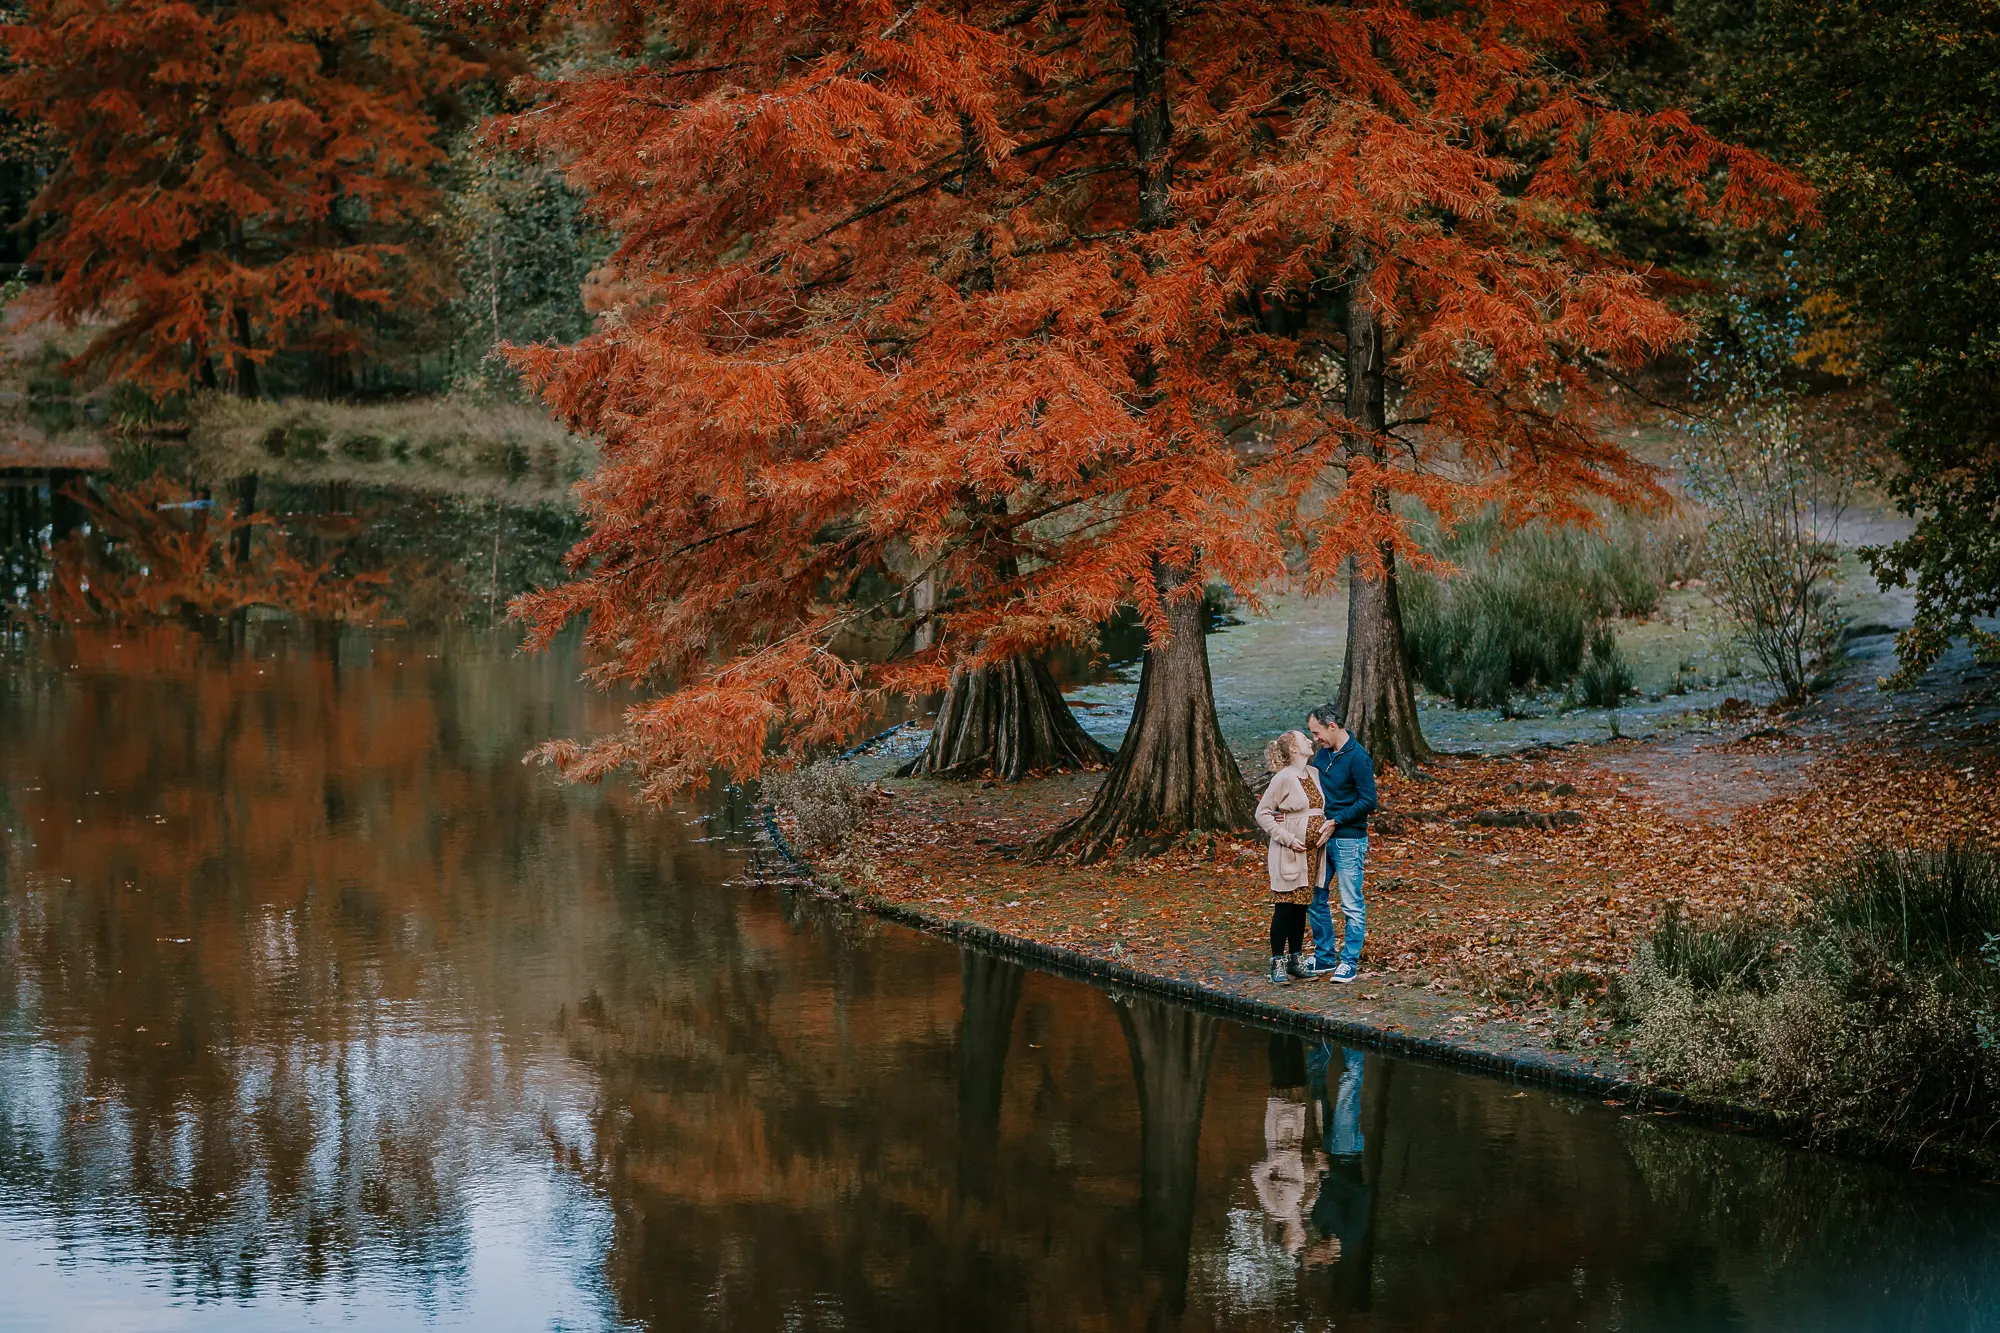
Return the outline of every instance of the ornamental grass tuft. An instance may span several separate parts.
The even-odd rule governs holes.
[[[1650,614],[1658,605],[1660,589],[1686,557],[1668,531],[1631,522],[1614,522],[1601,533],[1530,528],[1504,533],[1497,516],[1489,513],[1425,543],[1459,571],[1447,578],[1412,570],[1400,585],[1406,644],[1414,673],[1427,689],[1465,707],[1505,707],[1514,695],[1577,683],[1583,703],[1613,707],[1632,687],[1632,676],[1606,623],[1615,618]]]
[[[2000,852],[1959,843],[1940,849],[1869,848],[1818,893],[1810,909],[1793,925],[1736,923],[1701,928],[1670,908],[1621,981],[1621,1002],[1634,1030],[1633,1055],[1650,1078],[1702,1095],[1762,1104],[1819,1140],[1858,1137],[1907,1146],[1914,1154],[1930,1144],[1989,1162],[2000,1157]]]

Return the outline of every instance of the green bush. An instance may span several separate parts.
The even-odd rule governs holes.
[[[1858,858],[1836,890],[1821,902],[1820,913],[1830,928],[1849,938],[1864,939],[1887,951],[1899,966],[1938,970],[1968,984],[1995,980],[1987,960],[1990,941],[2000,933],[2000,857],[1958,846],[1937,850],[1869,849]]]
[[[1589,652],[1592,674],[1585,698],[1611,705],[1631,689],[1631,675],[1602,622],[1615,617],[1648,614],[1658,605],[1660,560],[1679,557],[1635,526],[1615,527],[1602,534],[1532,528],[1506,533],[1492,514],[1467,522],[1446,537],[1433,534],[1427,545],[1460,571],[1446,579],[1413,570],[1401,583],[1406,643],[1415,675],[1430,690],[1467,707],[1503,707],[1516,692],[1564,686],[1584,670],[1594,631],[1610,645],[1604,653]]]
[[[297,416],[267,429],[261,437],[260,444],[265,453],[275,459],[288,459],[300,461],[321,461],[325,459],[328,433],[323,425],[309,417]]]
[[[1689,923],[1679,903],[1670,904],[1646,944],[1652,963],[1660,970],[1705,991],[1759,987],[1769,975],[1776,957],[1775,931],[1755,924],[1727,923],[1719,928],[1703,929]]]
[[[1589,654],[1578,670],[1576,685],[1578,695],[1584,704],[1594,707],[1615,707],[1634,690],[1634,676],[1619,647],[1614,634],[1608,625],[1599,625],[1592,635]]]
[[[1634,1025],[1633,1055],[1649,1076],[1696,1093],[1758,1101],[1821,1138],[1852,1133],[1910,1145],[1933,1142],[1987,1158],[2000,1157],[2000,1145],[1989,1142],[2000,1116],[2000,853],[1961,845],[1935,851],[1875,849],[1865,852],[1817,896],[1810,911],[1793,927],[1741,925],[1699,929],[1671,909],[1641,948],[1619,987],[1623,1006]]]

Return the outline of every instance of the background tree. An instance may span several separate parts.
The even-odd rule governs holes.
[[[1891,6],[1862,0],[1761,0],[1745,6],[1687,6],[1682,21],[1718,62],[1708,82],[1717,110],[1800,166],[1823,192],[1828,226],[1809,239],[1804,256],[1865,331],[1861,361],[1893,397],[1901,418],[1888,443],[1899,465],[1887,478],[1892,496],[1918,522],[1915,535],[1872,553],[1878,577],[1916,587],[1917,618],[1898,640],[1905,682],[1930,666],[1954,636],[1967,635],[1991,652],[2000,642],[1978,632],[1972,620],[2000,608],[2000,359],[2000,189],[2000,12],[1975,0],[1928,0]]]
[[[1599,199],[1670,189],[1703,216],[1743,221],[1805,206],[1804,187],[1672,114],[1640,116],[1604,106],[1560,65],[1580,62],[1598,12],[1528,2],[1423,15],[1397,5],[1099,3],[1052,12],[996,4],[788,6],[781,24],[759,5],[662,3],[619,10],[634,63],[548,86],[546,106],[513,124],[524,142],[558,157],[623,244],[615,260],[629,298],[589,340],[520,357],[567,421],[605,440],[605,466],[585,490],[592,533],[573,555],[579,579],[519,604],[539,640],[584,614],[600,680],[673,686],[630,714],[622,733],[550,752],[578,777],[632,763],[659,795],[704,778],[716,760],[754,772],[774,738],[799,749],[847,734],[871,689],[936,689],[950,669],[1092,639],[1119,605],[1136,605],[1150,636],[1134,727],[1090,812],[1050,845],[1093,857],[1120,843],[1245,822],[1248,794],[1215,725],[1199,606],[1211,581],[1249,593],[1280,576],[1287,530],[1312,548],[1308,582],[1328,583],[1348,558],[1382,587],[1415,550],[1401,504],[1416,499],[1446,517],[1494,501],[1514,520],[1590,521],[1589,500],[1643,501],[1656,494],[1649,472],[1601,436],[1591,361],[1640,361],[1686,333],[1653,284],[1590,240]],[[904,571],[890,596],[935,579],[934,646],[882,669],[834,653],[835,635],[889,600],[855,598],[864,577],[892,565]],[[1398,650],[1353,707],[1389,698],[1402,658],[1387,615],[1357,626]],[[1351,327],[1374,328],[1380,356],[1369,359]]]
[[[1797,310],[1773,316],[1740,300],[1728,327],[1697,364],[1695,384],[1701,411],[1692,422],[1678,460],[1689,492],[1707,515],[1707,547],[1712,591],[1742,641],[1776,685],[1782,702],[1797,703],[1823,684],[1842,644],[1844,623],[1838,609],[1839,532],[1862,454],[1837,414],[1799,390],[1797,368],[1806,320]]]
[[[1448,526],[1492,504],[1508,524],[1595,525],[1594,501],[1647,508],[1665,499],[1649,469],[1608,438],[1604,371],[1638,369],[1694,331],[1669,305],[1672,275],[1628,260],[1603,222],[1610,211],[1664,201],[1675,215],[1712,228],[1789,224],[1810,213],[1810,190],[1765,160],[1704,133],[1679,109],[1641,111],[1610,104],[1591,75],[1596,51],[1615,38],[1602,11],[1523,3],[1470,10],[1316,9],[1246,41],[1252,50],[1288,53],[1267,62],[1259,127],[1273,137],[1212,229],[1211,263],[1248,276],[1260,308],[1241,340],[1260,370],[1273,477],[1294,534],[1307,548],[1306,585],[1320,588],[1350,570],[1348,644],[1339,701],[1351,727],[1380,762],[1407,766],[1424,758],[1403,634],[1397,565],[1427,561],[1410,524],[1424,510]]]
[[[595,531],[576,554],[585,578],[522,605],[539,635],[584,612],[607,679],[678,679],[680,688],[634,714],[626,734],[554,752],[584,777],[630,761],[665,791],[702,777],[717,756],[754,770],[774,733],[800,747],[840,736],[855,723],[866,688],[935,689],[952,667],[979,668],[1062,643],[1093,647],[1097,623],[1135,602],[1163,647],[1172,608],[1195,606],[1209,576],[1251,585],[1275,572],[1269,543],[1247,537],[1247,515],[1210,377],[1164,372],[1183,296],[1146,300],[1154,273],[1140,244],[1127,114],[1127,29],[1109,7],[1052,29],[990,7],[809,6],[774,24],[760,6],[647,10],[652,43],[681,57],[676,67],[598,74],[562,86],[519,131],[561,156],[624,243],[618,259],[632,298],[609,330],[574,349],[523,356],[570,422],[606,439],[606,466],[586,492]],[[871,609],[850,597],[863,574],[888,567],[892,542],[914,568],[896,595],[929,578],[939,590],[934,647],[868,676],[830,651],[834,634]],[[1178,571],[1164,594],[1155,564]],[[1198,626],[1179,651],[1202,652]],[[718,663],[712,644],[742,645]]]
[[[410,243],[437,206],[438,100],[479,69],[407,13],[375,0],[230,0],[201,8],[167,0],[28,0],[3,35],[13,65],[0,80],[0,103],[20,117],[37,117],[61,145],[61,158],[32,207],[47,229],[35,251],[55,284],[55,313],[68,319],[108,318],[84,359],[161,391],[228,379],[239,393],[256,393],[259,367],[280,350],[311,353],[328,389],[341,389],[366,345],[365,313],[434,302],[443,290],[439,274]]]
[[[420,352],[442,353],[439,380],[452,391],[512,395],[519,380],[503,353],[508,342],[571,342],[590,331],[593,273],[611,251],[610,240],[584,216],[582,198],[552,165],[531,160],[491,141],[484,123],[494,115],[524,109],[485,78],[467,90],[465,119],[481,122],[456,133],[447,144],[448,160],[439,173],[443,196],[436,226],[438,244],[451,255],[453,293],[429,316],[409,329],[405,339]],[[540,47],[521,35],[521,49],[545,59]]]

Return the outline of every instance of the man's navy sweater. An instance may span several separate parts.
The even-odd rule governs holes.
[[[1325,801],[1325,816],[1335,824],[1335,839],[1366,839],[1368,814],[1378,805],[1372,758],[1351,734],[1345,744],[1338,751],[1319,747],[1310,762],[1318,774]]]

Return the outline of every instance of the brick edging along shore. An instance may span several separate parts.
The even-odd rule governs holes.
[[[1063,947],[930,913],[857,891],[837,876],[819,869],[789,844],[768,804],[759,807],[767,843],[804,878],[824,887],[845,903],[910,928],[1028,962],[1042,970],[1089,983],[1160,995],[1192,1006],[1265,1027],[1319,1035],[1400,1057],[1506,1077],[1513,1081],[1628,1105],[1671,1112],[1706,1125],[1784,1136],[1784,1126],[1775,1115],[1755,1108],[1698,1100],[1674,1089],[1596,1074],[1531,1056],[1498,1052],[1326,1014],[1301,1011],[1222,991],[1180,978],[1164,976]]]

